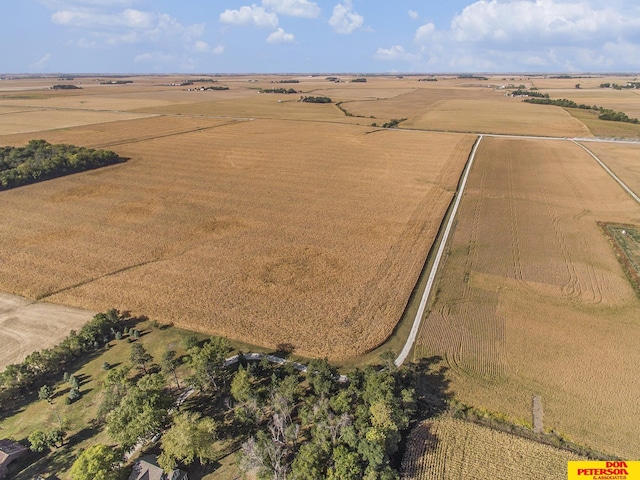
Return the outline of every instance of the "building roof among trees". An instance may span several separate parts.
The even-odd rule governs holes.
[[[168,474],[163,471],[161,467],[159,467],[155,456],[151,455],[146,455],[148,456],[141,457],[135,464],[129,480],[188,480],[187,473],[177,469]]]
[[[20,444],[7,439],[2,439],[0,442],[0,479],[7,473],[8,465],[14,460],[27,453],[29,449],[26,447]]]

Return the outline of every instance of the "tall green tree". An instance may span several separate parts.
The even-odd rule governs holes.
[[[120,464],[122,456],[118,450],[106,445],[101,444],[97,444],[83,451],[78,457],[74,463],[70,471],[71,480],[118,480],[120,476]]]
[[[176,388],[180,388],[179,380],[177,374],[177,369],[181,364],[180,360],[176,356],[176,350],[168,350],[164,352],[161,363],[161,368],[163,372],[167,375],[173,375],[176,384]]]
[[[164,378],[159,374],[153,374],[142,377],[137,384],[130,388],[117,407],[106,415],[107,430],[111,437],[124,447],[129,448],[136,444],[139,440],[147,438],[160,431],[165,423],[172,400],[164,390]]]
[[[131,347],[130,357],[130,361],[135,365],[146,375],[148,372],[147,365],[154,360],[153,359],[152,355],[148,353],[145,347],[139,342],[134,342]]]
[[[202,464],[217,460],[218,452],[214,447],[214,442],[217,438],[217,424],[212,418],[202,417],[198,412],[183,412],[175,416],[173,426],[163,434],[161,447],[163,451],[158,460],[161,467],[166,471],[172,470],[178,462],[189,466],[196,458]]]
[[[222,337],[214,337],[209,340],[201,347],[193,347],[188,351],[187,364],[193,373],[186,380],[192,387],[197,388],[202,392],[213,393],[217,393],[227,378],[228,374],[228,370],[224,365],[225,360],[231,351],[231,347],[227,339]]]

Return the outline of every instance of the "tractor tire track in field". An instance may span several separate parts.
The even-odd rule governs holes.
[[[230,121],[222,124],[210,126],[194,128],[176,132],[172,132],[159,135],[153,135],[145,137],[124,140],[120,140],[116,142],[101,144],[95,146],[94,148],[105,148],[123,145],[127,145],[137,143],[176,136],[192,133],[215,129],[221,127],[237,124],[240,120],[234,119]]]
[[[430,271],[410,333],[402,350],[395,360],[395,365],[400,366],[405,362],[414,345],[426,308],[429,297],[434,284],[437,271],[445,251],[448,239],[466,186],[470,171],[474,161],[478,147],[483,139],[483,135],[480,135],[473,147],[466,166],[465,166],[459,186],[455,194],[455,198],[451,212]]]
[[[67,286],[54,291],[43,294],[36,297],[36,301],[40,301],[46,299],[60,293],[75,289],[76,288],[84,286],[96,281],[127,271],[154,263],[167,260],[163,258],[161,259],[155,259],[128,266],[94,277]]]

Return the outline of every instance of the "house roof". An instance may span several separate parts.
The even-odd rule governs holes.
[[[0,442],[0,464],[4,463],[8,459],[12,459],[28,451],[29,449],[22,445],[7,439],[2,439]]]
[[[187,473],[177,469],[168,474],[167,474],[158,466],[156,457],[152,455],[149,455],[142,457],[135,463],[134,468],[128,480],[188,480]]]

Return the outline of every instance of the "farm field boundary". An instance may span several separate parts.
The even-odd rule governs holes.
[[[405,454],[402,462],[401,475],[402,480],[478,480],[490,478],[494,480],[508,480],[524,478],[535,480],[566,480],[567,461],[585,459],[576,454],[505,432],[450,417],[442,417],[437,419],[424,421],[411,432]]]
[[[425,288],[420,300],[419,307],[417,312],[408,338],[402,350],[394,362],[398,367],[404,363],[414,345],[426,307],[435,279],[440,262],[444,253],[449,235],[459,206],[476,153],[478,147],[484,136],[480,135],[477,140],[473,148],[463,174],[447,224],[439,245],[438,250],[429,274]]]
[[[82,309],[33,301],[25,298],[0,292],[0,346],[0,371],[4,370],[7,365],[20,362],[32,352],[52,347],[68,335],[70,330],[79,328],[92,318],[95,313]]]

